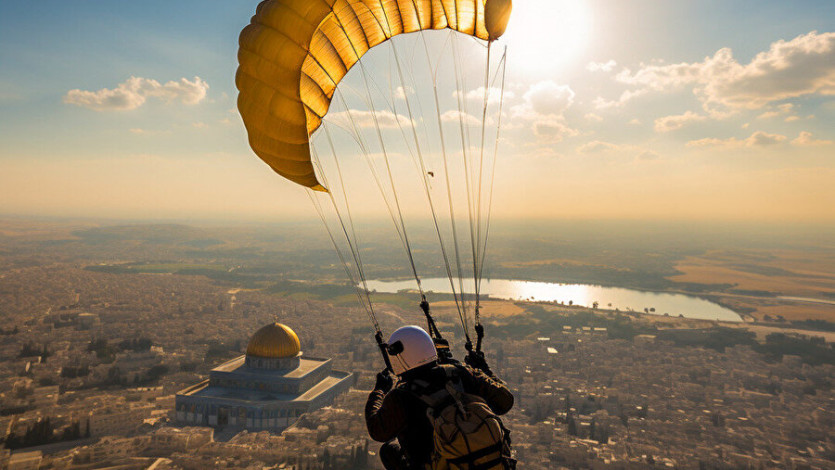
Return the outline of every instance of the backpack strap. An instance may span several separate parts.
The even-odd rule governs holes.
[[[409,392],[427,405],[427,417],[434,426],[435,413],[448,405],[455,404],[462,413],[464,409],[461,397],[464,392],[462,383],[455,366],[442,366],[446,381],[443,387],[432,393],[427,393],[431,384],[425,380],[415,380],[405,388]]]
[[[500,463],[504,462],[504,458],[501,454],[502,448],[502,443],[497,443],[461,457],[446,460],[451,465],[455,465],[462,468],[466,463],[468,470],[481,470],[491,468]],[[498,453],[498,457],[489,461],[477,465],[474,461],[494,453]]]
[[[442,366],[444,372],[446,376],[448,385],[452,385],[455,390],[460,394],[466,393],[465,392],[461,376],[463,368],[460,364],[452,364],[450,365]]]
[[[442,405],[449,400],[450,394],[446,389],[441,389],[436,392],[430,395],[417,394],[417,397],[426,404],[428,405],[429,409],[434,410],[438,408]]]
[[[449,393],[444,387],[432,393],[427,393],[430,384],[423,380],[418,380],[411,383],[405,390],[426,404],[429,408],[434,410],[439,407],[447,401],[449,397]]]

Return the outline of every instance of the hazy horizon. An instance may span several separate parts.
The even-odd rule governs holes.
[[[177,215],[152,217],[112,215],[33,214],[27,213],[0,212],[0,221],[58,222],[63,223],[83,222],[98,223],[109,226],[120,225],[157,225],[232,226],[267,226],[299,223],[304,224],[321,225],[321,220],[314,214],[286,216],[278,215],[249,216],[223,215],[214,216],[194,215]],[[835,229],[835,221],[823,220],[793,220],[791,225],[786,225],[784,220],[765,220],[708,218],[698,219],[638,217],[573,217],[569,216],[559,217],[494,216],[492,220],[496,223],[496,227],[526,224],[540,225],[577,223],[583,225],[606,224],[619,224],[645,227],[649,226],[714,227],[767,227],[789,231],[799,231],[817,229]],[[387,214],[376,214],[356,218],[355,223],[390,228],[392,223]],[[433,233],[431,217],[405,215],[405,222],[410,225],[424,226]],[[466,218],[458,218],[459,223],[465,222]]]

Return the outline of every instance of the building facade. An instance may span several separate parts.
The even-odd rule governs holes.
[[[175,403],[177,421],[184,424],[221,427],[232,426],[255,430],[281,430],[291,425],[305,412],[318,409],[331,403],[336,396],[349,388],[354,382],[354,374],[331,369],[331,359],[303,357],[297,335],[291,328],[279,323],[272,323],[255,332],[248,345],[246,353],[219,366],[211,371],[209,379],[177,393]]]

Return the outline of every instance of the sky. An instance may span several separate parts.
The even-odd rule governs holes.
[[[516,0],[507,33],[495,45],[508,56],[493,202],[495,218],[543,218],[835,222],[835,2],[828,0],[773,1],[563,0]],[[174,219],[273,220],[313,216],[313,208],[304,190],[273,173],[249,148],[245,129],[236,108],[237,37],[256,9],[257,1],[164,1],[122,2],[87,0],[82,2],[5,0],[0,3],[0,215]],[[360,170],[364,164],[338,135],[335,143],[356,188],[356,213],[372,216],[383,208]],[[391,80],[383,50],[367,60],[369,71],[382,81]],[[465,102],[483,95],[473,72],[462,90]],[[444,91],[441,111],[456,116],[457,96]],[[428,109],[427,90],[405,88],[421,109]],[[467,70],[483,67],[483,55],[464,53]],[[468,119],[480,120],[478,102],[468,104]],[[499,111],[492,101],[489,125],[495,127]],[[426,87],[419,71],[411,78],[414,88]],[[338,130],[337,110],[332,108],[333,128]],[[444,35],[430,39],[442,48]],[[400,46],[408,55],[408,40]]]

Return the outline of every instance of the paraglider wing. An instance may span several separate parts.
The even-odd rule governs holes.
[[[399,34],[431,29],[450,29],[487,41],[496,40],[504,31],[511,11],[511,0],[265,0],[257,8],[255,16],[240,35],[239,62],[236,84],[239,91],[238,108],[245,124],[253,151],[277,173],[292,181],[315,190],[327,191],[318,181],[310,158],[309,137],[320,125],[329,108],[336,87],[351,68],[371,48]]]

